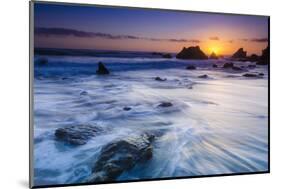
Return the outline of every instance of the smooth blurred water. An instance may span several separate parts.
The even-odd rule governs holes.
[[[259,66],[250,72],[262,72],[266,75],[262,78],[243,78],[241,73],[212,68],[212,63],[223,64],[225,60],[185,61],[173,59],[151,58],[71,57],[48,57],[49,63],[45,66],[35,66],[34,92],[34,155],[35,185],[65,184],[83,182],[91,175],[91,167],[99,155],[100,149],[111,141],[144,132],[161,132],[153,144],[153,158],[147,162],[139,164],[129,171],[122,174],[117,180],[142,179],[170,177],[265,171],[268,169],[268,84],[267,67]],[[107,128],[111,131],[93,138],[85,145],[77,146],[70,146],[53,139],[55,129],[71,125],[79,125],[83,124],[92,124]],[[98,61],[103,61],[112,73],[107,76],[101,76],[95,75]],[[172,107],[162,108],[156,107],[163,101],[174,103]],[[198,66],[197,70],[184,70],[187,64],[194,64]],[[157,76],[168,79],[164,82],[153,80]],[[197,78],[203,74],[208,74],[209,78],[205,79]],[[131,111],[122,111],[125,106],[131,107]],[[82,91],[86,91],[86,95],[81,95]],[[250,64],[235,62],[241,65]]]

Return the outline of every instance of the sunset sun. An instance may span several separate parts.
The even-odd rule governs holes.
[[[211,53],[215,52],[213,53],[217,54],[221,51],[220,50],[217,46],[213,46],[209,48],[210,53]]]

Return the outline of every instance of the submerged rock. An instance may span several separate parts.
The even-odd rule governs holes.
[[[197,68],[193,65],[190,65],[185,68],[188,70],[195,70]]]
[[[242,75],[245,77],[258,77],[258,75],[254,73],[247,73]]]
[[[242,59],[246,58],[247,53],[246,50],[245,52],[243,48],[239,48],[232,56],[232,58],[238,59]]]
[[[225,63],[223,66],[223,68],[231,68],[235,65],[234,64],[230,62],[231,63]]]
[[[198,76],[198,78],[203,78],[204,79],[208,78],[208,75],[205,74],[203,75]]]
[[[158,107],[170,107],[174,105],[170,102],[163,102],[159,104]]]
[[[233,66],[232,69],[236,71],[242,71],[243,69],[242,68],[237,66]]]
[[[86,144],[89,139],[104,131],[102,128],[96,126],[88,125],[80,125],[76,126],[70,126],[62,128],[57,129],[55,132],[55,136],[57,140],[60,140],[73,145],[81,145]]]
[[[172,58],[171,54],[167,53],[168,54],[163,54],[162,57],[165,58]]]
[[[134,167],[138,163],[145,162],[152,158],[153,153],[153,149],[151,144],[155,138],[154,135],[150,135],[145,133],[139,136],[134,136],[127,138],[118,140],[110,143],[103,147],[99,156],[92,169],[92,176],[86,181],[91,182],[104,182],[113,181],[117,179],[124,171],[127,171]]]
[[[249,65],[248,64],[248,68],[252,68],[250,69],[256,68],[256,65],[251,65],[253,64]]]
[[[102,62],[99,62],[98,65],[98,70],[95,72],[100,75],[105,75],[110,73],[108,69],[106,68]]]
[[[217,64],[213,64],[212,66],[213,68],[217,68],[219,66]]]
[[[128,111],[132,109],[131,107],[124,107],[123,109],[124,111]]]
[[[176,56],[176,58],[181,59],[208,59],[208,58],[200,48],[199,46],[194,46],[196,47],[190,47],[186,48],[184,47]]]
[[[155,80],[158,81],[166,81],[168,79],[165,78],[155,77]]]

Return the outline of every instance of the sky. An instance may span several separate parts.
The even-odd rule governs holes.
[[[268,17],[222,14],[216,14],[181,11],[173,11],[150,9],[121,8],[90,6],[48,4],[42,3],[35,3],[34,10],[34,47],[56,48],[79,49],[113,50],[136,51],[159,52],[179,52],[183,47],[198,46],[208,55],[213,52],[219,55],[232,55],[238,48],[243,47],[249,55],[254,53],[260,55],[262,50],[268,45]]]

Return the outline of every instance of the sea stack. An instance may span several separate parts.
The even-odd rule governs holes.
[[[259,65],[268,65],[269,63],[269,48],[267,45],[267,48],[262,51],[262,54],[259,61],[255,64]]]
[[[187,47],[189,48],[184,47],[176,56],[176,58],[181,59],[208,59],[208,58],[200,48],[199,46],[194,46],[196,47]]]
[[[108,69],[106,68],[102,62],[99,62],[98,65],[98,70],[96,72],[97,74],[102,75],[106,75],[110,73]]]
[[[246,57],[247,52],[246,51],[245,52],[243,48],[239,48],[233,55],[232,58],[237,59],[245,59]]]
[[[218,56],[214,53],[216,52],[212,52],[210,56],[209,55],[209,59],[218,59]]]

